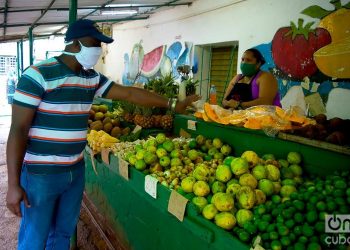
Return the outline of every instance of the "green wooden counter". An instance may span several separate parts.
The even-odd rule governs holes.
[[[192,116],[176,115],[174,120],[175,134],[178,135],[181,128],[192,135],[194,137],[199,134],[209,138],[213,138],[217,137],[222,139],[226,143],[232,146],[234,150],[234,155],[238,156],[247,150],[253,150],[260,156],[268,153],[272,153],[278,158],[286,158],[289,151],[298,151],[303,157],[303,167],[309,173],[324,175],[331,173],[337,170],[350,170],[350,155],[345,154],[328,150],[281,139],[279,138],[267,136],[262,130],[254,130],[232,126],[227,126],[215,123],[206,122]],[[188,120],[196,121],[196,129],[195,131],[188,129]]]
[[[119,175],[119,170],[117,157],[110,155],[110,165],[105,165],[98,155],[95,161],[97,176],[93,169],[90,156],[85,152],[86,172],[86,183],[85,190],[87,195],[99,212],[109,223],[115,233],[125,238],[131,249],[138,250],[173,250],[194,250],[198,249],[227,250],[231,249],[244,250],[250,249],[231,234],[232,233],[219,228],[213,223],[205,219],[199,214],[192,203],[187,204],[186,214],[183,222],[181,222],[174,216],[167,211],[168,203],[171,191],[158,183],[157,188],[157,199],[155,199],[144,191],[144,183],[145,175],[133,168],[129,168],[129,181]]]

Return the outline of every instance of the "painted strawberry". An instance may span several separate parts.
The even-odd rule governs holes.
[[[317,71],[317,67],[314,61],[313,56],[314,52],[328,44],[331,43],[331,37],[328,31],[322,28],[311,29],[313,22],[307,24],[303,28],[303,19],[298,19],[298,28],[292,21],[290,27],[281,27],[276,33],[272,41],[272,56],[277,67],[283,72],[293,78],[301,80],[306,76],[310,77]]]

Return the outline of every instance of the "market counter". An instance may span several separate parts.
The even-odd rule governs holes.
[[[233,154],[237,156],[241,155],[245,150],[253,150],[260,156],[270,153],[274,154],[277,159],[281,158],[285,159],[289,151],[295,151],[300,152],[303,157],[303,168],[309,173],[318,174],[324,176],[335,171],[346,170],[350,170],[350,155],[341,152],[337,152],[326,149],[303,144],[274,137],[267,136],[262,130],[253,130],[239,127],[222,125],[217,123],[206,122],[192,116],[180,115],[176,115],[174,121],[175,134],[178,135],[181,129],[183,129],[194,137],[200,134],[211,139],[217,137],[222,139],[226,143],[232,146],[234,150]],[[189,127],[192,128],[195,121],[195,130],[189,129]],[[190,125],[188,121],[193,121]]]
[[[100,213],[119,236],[126,238],[130,248],[136,250],[177,249],[208,249],[227,250],[232,249],[243,250],[250,249],[231,234],[232,233],[219,228],[215,224],[199,215],[195,206],[191,203],[187,203],[186,213],[183,221],[181,222],[173,215],[168,212],[168,204],[171,191],[167,188],[158,183],[157,188],[157,198],[155,199],[145,192],[144,187],[145,175],[134,168],[129,168],[129,180],[124,179],[119,173],[119,163],[117,157],[110,155],[110,165],[103,163],[99,155],[94,159],[96,174],[93,168],[90,155],[85,152],[86,172],[86,194]]]

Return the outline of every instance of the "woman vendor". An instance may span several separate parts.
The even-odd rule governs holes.
[[[245,51],[242,57],[240,68],[243,74],[239,74],[234,77],[229,84],[225,93],[222,103],[223,107],[236,109],[241,108],[245,109],[252,106],[261,105],[272,105],[281,106],[278,90],[278,85],[277,81],[271,73],[263,71],[259,68],[266,62],[262,55],[257,49],[252,48]]]

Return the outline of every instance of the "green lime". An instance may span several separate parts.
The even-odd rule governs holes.
[[[294,249],[297,250],[305,250],[306,248],[304,244],[300,242],[298,242],[294,244]]]
[[[269,233],[263,233],[262,235],[261,233],[261,239],[264,241],[270,240],[269,239],[270,236]]]
[[[282,245],[281,242],[277,241],[279,240],[276,240],[272,241],[270,246],[272,250],[280,250],[282,249]]]
[[[240,229],[239,227],[235,226],[232,231],[233,231],[233,233],[237,234],[237,236]]]
[[[282,200],[280,196],[278,195],[272,195],[271,199],[273,203],[277,204],[281,203],[281,199]]]
[[[265,232],[269,224],[267,221],[261,221],[258,225],[258,227],[259,231],[264,232]]]
[[[281,241],[282,246],[289,246],[291,243],[290,239],[288,238],[290,237],[284,236],[283,236],[280,241]]]
[[[304,216],[300,213],[298,212],[294,214],[294,219],[296,223],[302,223],[304,220]]]
[[[345,199],[340,197],[336,197],[335,200],[336,204],[341,205],[345,205],[346,204]]]
[[[195,149],[197,147],[197,143],[196,140],[192,139],[194,140],[191,140],[188,144],[189,148],[191,149]]]
[[[316,204],[318,201],[318,197],[316,196],[312,196],[309,201],[311,203]]]
[[[337,208],[337,204],[333,201],[328,201],[327,204],[327,210],[328,212],[332,212],[336,210]]]
[[[281,236],[285,236],[288,235],[289,231],[289,229],[285,226],[280,226],[282,227],[278,227],[278,231]]]
[[[304,236],[309,237],[313,236],[314,232],[312,227],[306,224],[305,223],[302,227],[302,232]]]
[[[316,211],[309,211],[306,215],[306,220],[310,223],[312,224],[313,223],[317,221],[318,217],[318,215]]]
[[[279,223],[283,223],[284,221],[284,217],[282,215],[278,215],[276,219],[277,222]]]
[[[261,215],[266,213],[266,209],[265,205],[262,204],[258,206],[256,210],[257,212],[257,214]]]
[[[270,222],[272,220],[272,216],[269,214],[265,214],[262,216],[262,220],[267,221],[265,222]]]
[[[308,203],[306,206],[306,210],[309,211],[315,211],[316,209],[316,207],[314,203]]]
[[[296,238],[295,234],[292,232],[290,232],[288,236],[291,241],[294,242]]]
[[[271,211],[271,215],[274,217],[277,217],[280,213],[280,209],[276,208],[275,208]]]
[[[204,160],[207,161],[211,161],[212,160],[212,156],[207,154],[204,155]]]
[[[285,223],[285,226],[290,229],[294,227],[295,223],[294,220],[290,219],[291,220],[287,220]]]
[[[294,207],[299,211],[303,211],[305,207],[304,203],[302,201],[298,200],[294,200],[293,203]]]
[[[257,226],[251,222],[246,222],[243,227],[249,234],[255,234],[257,231]]]
[[[324,232],[325,228],[325,222],[323,221],[318,221],[315,225],[314,227],[316,231],[320,233]]]
[[[304,244],[308,242],[308,238],[305,236],[300,236],[298,240],[299,242],[304,243]]]
[[[285,219],[291,218],[292,216],[292,214],[290,210],[288,209],[286,209],[282,211],[282,214]]]
[[[313,242],[309,244],[308,243],[307,250],[321,250],[321,246],[317,243]]]
[[[276,226],[274,225],[276,224],[269,224],[266,231],[269,232],[270,232],[274,231]]]
[[[350,196],[348,196],[347,201],[348,204],[350,204]]]
[[[318,220],[324,221],[327,214],[326,212],[320,212],[318,218],[320,219]]]
[[[334,189],[332,193],[333,196],[336,197],[342,197],[346,195],[345,190],[341,189]]]
[[[339,209],[339,213],[342,214],[348,214],[349,212],[349,207],[345,205],[342,205]]]
[[[347,183],[343,180],[336,180],[334,184],[335,188],[340,189],[346,189],[347,187]]]
[[[279,238],[279,234],[275,231],[271,232],[270,231],[269,236],[270,240],[277,240]]]
[[[298,197],[298,193],[296,192],[294,192],[290,194],[290,198],[293,200],[296,200]]]
[[[320,211],[325,211],[327,207],[326,203],[324,201],[320,201],[316,203],[316,208]]]
[[[350,187],[346,189],[346,193],[349,198],[350,196]]]
[[[239,234],[239,239],[244,242],[248,242],[250,238],[250,237],[249,233],[243,230],[243,232],[242,230]]]
[[[298,226],[295,226],[293,231],[295,235],[301,235],[302,233],[302,226],[296,225]]]

